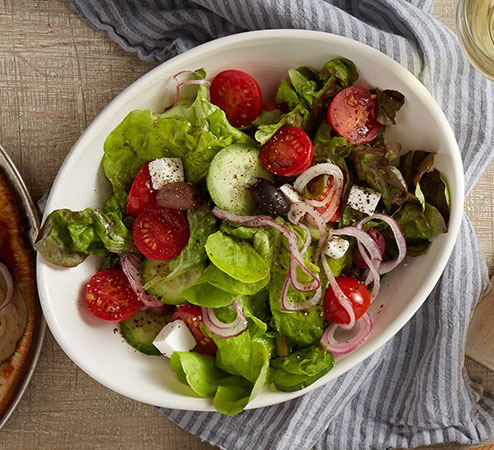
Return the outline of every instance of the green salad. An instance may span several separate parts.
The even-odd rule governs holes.
[[[400,143],[386,141],[385,129],[395,124],[406,98],[398,91],[360,86],[356,64],[344,58],[334,58],[317,70],[308,66],[289,70],[275,93],[263,93],[254,77],[237,69],[225,70],[209,80],[204,69],[185,71],[176,74],[177,92],[175,101],[161,113],[135,109],[106,137],[102,168],[113,189],[104,206],[77,211],[62,209],[49,212],[35,247],[50,263],[69,268],[82,263],[89,254],[101,257],[101,270],[87,283],[85,297],[88,311],[103,320],[117,322],[128,343],[151,358],[169,357],[172,370],[197,395],[213,399],[216,410],[229,415],[240,413],[265,385],[272,382],[278,390],[288,392],[304,389],[329,372],[335,364],[334,355],[350,353],[363,344],[373,331],[369,307],[379,294],[381,277],[399,265],[406,256],[418,256],[426,251],[434,235],[447,232],[449,201],[447,185],[434,166],[434,154],[420,150],[403,152]],[[180,96],[181,86],[198,85],[194,99]]]

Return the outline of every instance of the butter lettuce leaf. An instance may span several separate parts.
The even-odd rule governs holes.
[[[264,385],[267,380],[270,359],[274,344],[272,339],[265,337],[256,337],[252,338],[250,334],[247,330],[237,336],[228,338],[220,338],[210,333],[202,326],[201,328],[205,334],[213,339],[218,347],[216,358],[216,366],[228,373],[241,376],[255,385]]]
[[[285,311],[281,305],[281,296],[284,284],[288,274],[290,253],[284,236],[280,241],[271,271],[271,281],[268,286],[269,292],[269,302],[272,315],[272,325],[279,333],[284,335],[292,342],[301,346],[310,345],[321,338],[323,330],[324,319],[323,308],[321,303],[305,311]],[[302,302],[310,298],[315,292],[303,293],[289,287],[287,298],[294,302]],[[315,246],[311,246],[304,254],[304,262],[309,269],[315,273],[319,273],[319,267],[312,263],[312,258]],[[300,228],[284,223],[298,234],[300,243],[305,242],[305,231]],[[301,282],[310,282],[312,278],[298,269],[297,276]]]
[[[207,261],[207,255],[204,246],[209,235],[217,231],[218,227],[216,218],[211,212],[209,206],[205,204],[197,209],[188,211],[187,216],[190,232],[190,236],[187,244],[178,257],[169,261],[170,273],[167,275],[166,280],[171,280],[179,276],[194,267]]]
[[[253,385],[245,379],[239,376],[228,376],[221,379],[218,384],[218,388],[214,400],[214,405],[216,410],[222,414],[233,415],[240,413],[245,408],[252,397]]]
[[[214,397],[218,387],[218,380],[226,375],[215,366],[215,358],[210,356],[205,355],[194,352],[174,352],[170,359],[170,368],[174,371],[181,382],[188,385],[199,395],[203,397]]]
[[[254,309],[247,298],[240,301],[243,311],[249,322],[249,328],[237,336],[228,338],[221,338],[212,334],[201,324],[201,329],[205,335],[213,339],[218,348],[216,356],[216,367],[236,378],[225,378],[219,381],[220,387],[215,398],[215,406],[218,411],[230,414],[235,414],[241,411],[249,401],[253,399],[267,382],[269,378],[271,357],[274,347],[273,339],[261,334],[266,328],[258,318],[253,320],[252,313]],[[251,327],[256,331],[250,332]]]
[[[230,223],[222,222],[220,229],[223,232],[236,237],[250,240],[254,248],[259,254],[269,267],[271,267],[281,235],[277,230],[270,226],[261,227],[236,226]]]
[[[238,281],[246,283],[254,283],[263,280],[269,276],[269,267],[267,264],[248,241],[240,239],[236,239],[220,231],[208,236],[205,247],[209,258],[216,267]]]
[[[82,211],[72,211],[68,209],[61,209],[53,211],[47,218],[43,226],[35,246],[45,259],[57,265],[65,267],[73,267],[81,263],[90,254],[106,258],[110,251],[117,254],[133,253],[137,252],[131,233],[120,220],[114,220],[99,209],[93,208],[88,208]]]
[[[190,303],[200,306],[212,308],[218,308],[230,305],[238,296],[229,292],[223,290],[209,283],[205,279],[201,279],[185,288],[183,292],[183,297]]]
[[[250,400],[253,386],[250,382],[239,376],[232,376],[219,369],[215,365],[215,358],[213,357],[193,352],[174,352],[171,357],[170,362],[170,367],[176,374],[178,379],[183,383],[189,386],[198,396],[209,398],[214,398],[214,404],[217,411],[224,414],[231,415],[237,414],[242,411]]]
[[[243,295],[254,295],[262,289],[268,284],[270,277],[269,275],[257,282],[247,283],[239,281],[217,268],[214,264],[210,264],[201,275],[200,280],[209,283],[217,288],[232,294]]]
[[[290,392],[302,389],[310,385],[330,371],[334,365],[334,360],[332,354],[327,352],[325,348],[318,346],[307,347],[296,351],[285,357],[280,357],[272,359],[271,363],[273,375],[272,376],[273,382],[280,391]]]
[[[208,101],[208,89],[201,85],[194,100],[184,99],[162,114],[155,114],[147,110],[136,110],[129,113],[107,138],[104,145],[103,167],[106,175],[113,187],[114,194],[122,210],[124,210],[127,195],[133,180],[144,163],[160,157],[178,157],[183,159],[186,179],[194,184],[205,177],[211,161],[219,150],[233,143],[255,145],[254,141],[247,135],[229,124],[223,111]]]

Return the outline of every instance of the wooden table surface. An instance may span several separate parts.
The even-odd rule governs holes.
[[[109,101],[128,85],[154,66],[122,50],[104,34],[93,29],[78,17],[67,0],[0,0],[0,141],[14,159],[35,200],[48,190],[64,158],[81,133]],[[213,448],[186,433],[151,407],[120,396],[97,383],[71,362],[48,331],[36,372],[24,397],[0,435],[0,450],[73,450],[77,449],[204,450]],[[494,222],[493,217],[494,171],[490,168],[467,200],[466,209],[473,221],[491,272],[494,268]],[[454,29],[455,0],[435,0],[435,16]],[[465,365],[471,374],[484,380],[490,389],[494,389],[494,374],[468,358]],[[452,445],[431,448],[461,448]]]

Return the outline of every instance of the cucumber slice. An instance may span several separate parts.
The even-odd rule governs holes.
[[[238,215],[249,215],[255,212],[256,206],[250,192],[250,188],[256,181],[260,177],[272,180],[272,174],[263,167],[260,162],[260,151],[256,148],[244,145],[234,144],[220,150],[215,156],[211,162],[207,178],[207,186],[210,196],[217,207]]]
[[[199,265],[170,280],[165,280],[166,276],[170,273],[168,261],[155,261],[148,259],[144,259],[142,266],[142,275],[144,287],[149,294],[164,303],[175,305],[187,302],[183,296],[183,289],[195,282],[200,276],[204,267]]]
[[[150,355],[161,355],[160,351],[152,343],[155,338],[161,330],[171,319],[171,315],[159,316],[149,311],[139,311],[131,318],[120,323],[121,330],[125,338],[130,345],[141,352]]]

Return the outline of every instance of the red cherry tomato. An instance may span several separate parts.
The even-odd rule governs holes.
[[[342,90],[334,97],[329,106],[327,116],[327,121],[338,134],[349,141],[358,145],[368,143],[375,139],[379,132],[382,126],[377,120],[377,116],[379,108],[377,97],[367,89],[356,86],[351,86]]]
[[[312,142],[309,137],[302,129],[291,126],[284,126],[277,131],[266,143],[262,149],[260,159],[262,165],[268,170],[277,175],[288,177],[292,177],[298,175],[307,169],[310,165],[314,155]]]
[[[382,255],[383,254],[386,246],[385,240],[381,233],[375,229],[371,228],[367,232],[371,238],[375,241]],[[363,258],[357,246],[353,254],[353,261],[359,268],[364,269],[368,267]]]
[[[228,120],[233,126],[238,127],[249,125],[259,114],[262,108],[262,95],[261,90],[256,80],[247,73],[237,70],[227,70],[216,75],[211,84],[210,91],[211,102],[221,108],[225,113]]]
[[[128,280],[122,270],[103,270],[94,275],[87,284],[86,289],[86,305],[91,313],[102,320],[114,322],[120,322],[131,318],[139,309],[141,305]]]
[[[338,277],[336,280],[345,295],[350,299],[355,315],[355,320],[357,320],[368,310],[371,300],[371,295],[369,290],[366,285],[362,283],[353,277]],[[329,286],[325,294],[324,301],[325,318],[330,322],[341,324],[345,324],[350,322],[350,318],[346,310],[342,307],[331,286]]]
[[[189,223],[186,217],[181,211],[165,208],[158,205],[152,205],[144,209],[137,217],[133,226],[133,235],[135,243],[139,251],[146,257],[153,260],[167,260],[172,259],[179,255],[187,243],[190,235]]]
[[[156,202],[157,191],[155,191],[152,187],[151,177],[149,171],[149,163],[145,163],[138,173],[132,185],[127,201],[127,211],[129,215],[137,217],[142,210],[148,206]]]
[[[217,346],[211,338],[204,336],[204,335],[200,328],[200,324],[202,321],[202,313],[200,308],[201,307],[187,303],[186,304],[179,306],[172,316],[172,320],[182,319],[193,335],[197,343],[196,347],[194,349],[196,352],[208,355],[214,355],[217,350]]]

